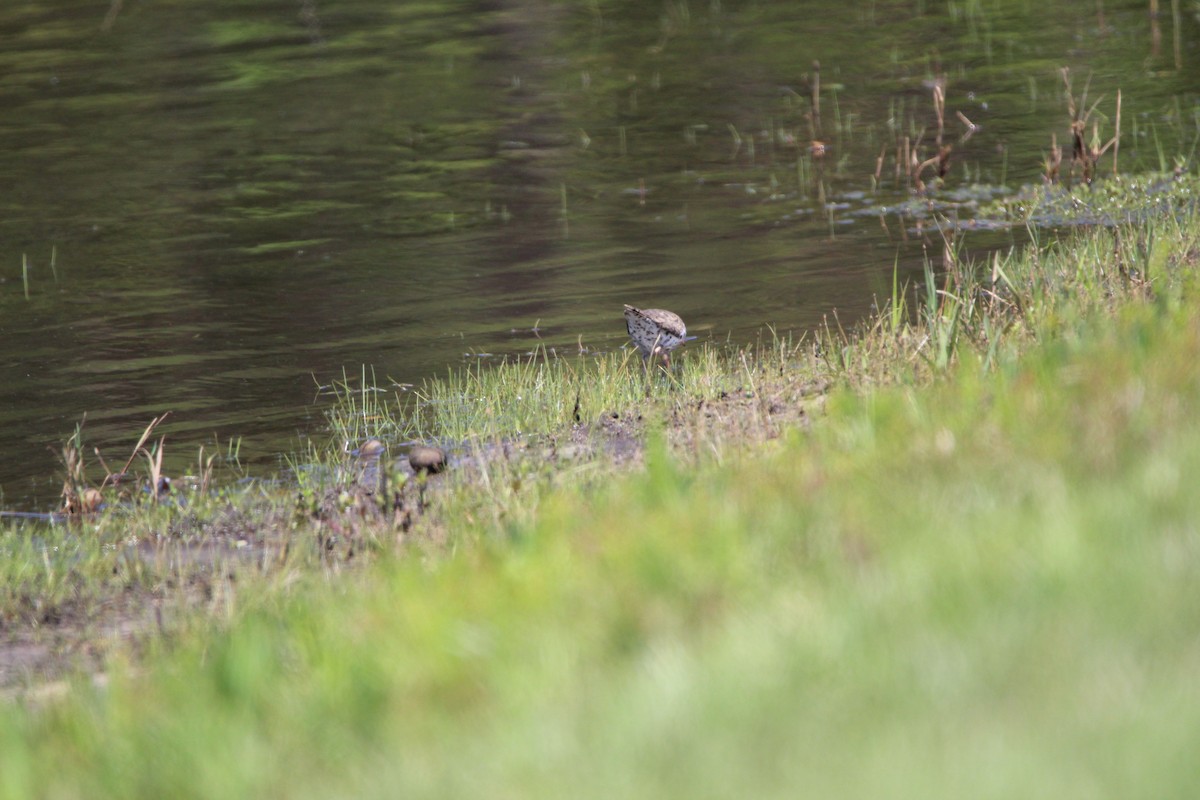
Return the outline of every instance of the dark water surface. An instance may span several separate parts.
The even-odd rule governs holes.
[[[1194,148],[1197,134],[1200,24],[1184,3],[1177,55],[1169,1],[1157,37],[1145,2],[721,2],[383,2],[379,0],[125,0],[106,21],[107,1],[0,3],[0,505],[48,508],[57,501],[55,451],[86,412],[86,440],[121,463],[148,420],[169,409],[167,457],[181,470],[202,443],[210,450],[240,436],[243,462],[262,468],[322,430],[317,385],[372,366],[379,378],[411,383],[472,360],[524,353],[537,343],[567,351],[621,347],[623,302],[675,309],[701,338],[750,342],[765,325],[802,332],[836,309],[843,322],[860,316],[889,291],[894,263],[910,278],[922,270],[922,240],[893,207],[913,199],[908,182],[895,176],[895,150],[907,135],[931,155],[935,121],[930,84],[940,72],[947,77],[947,140],[955,143],[955,161],[940,198],[990,196],[1037,181],[1052,132],[1066,144],[1068,120],[1058,68],[1070,66],[1079,95],[1087,81],[1103,138],[1111,137],[1116,91],[1123,91],[1121,169],[1158,168]],[[820,60],[822,159],[811,156],[813,60]],[[967,249],[1010,245],[1011,233],[968,234]],[[956,111],[982,127],[968,141]]]

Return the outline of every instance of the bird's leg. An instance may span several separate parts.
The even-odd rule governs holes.
[[[669,351],[657,346],[652,353],[653,360],[657,369],[669,374],[670,362]]]
[[[660,331],[656,336],[651,353],[662,360],[663,368],[669,371],[669,351],[661,346],[660,343],[663,335]]]

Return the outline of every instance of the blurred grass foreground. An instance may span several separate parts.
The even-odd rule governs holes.
[[[447,490],[438,546],[378,546],[378,556],[361,569],[280,567],[109,661],[103,683],[82,674],[54,698],[21,695],[0,705],[0,797],[465,797],[894,797],[933,798],[1189,797],[1200,791],[1200,492],[1200,320],[1196,272],[1200,224],[1191,211],[1116,228],[1098,229],[975,267],[953,264],[911,308],[899,289],[874,324],[852,333],[827,332],[766,364],[694,347],[678,377],[629,395],[644,415],[645,456],[634,469],[581,469],[572,480],[507,478],[506,488]],[[756,436],[703,430],[679,419],[701,394],[731,380],[763,402],[781,396],[800,368],[832,382],[828,398],[796,421]]]

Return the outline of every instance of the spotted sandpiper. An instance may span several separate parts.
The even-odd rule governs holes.
[[[639,309],[626,304],[623,309],[629,335],[645,361],[651,357],[661,358],[664,368],[669,369],[670,363],[669,356],[670,352],[689,340],[684,322],[676,313],[660,309]]]

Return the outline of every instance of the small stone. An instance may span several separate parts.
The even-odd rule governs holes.
[[[96,489],[90,487],[84,490],[81,500],[82,510],[86,512],[94,512],[100,510],[104,503],[104,499],[101,493]]]
[[[385,445],[378,439],[370,439],[359,448],[352,452],[360,458],[366,460],[372,458],[378,458],[385,449]]]
[[[386,483],[384,474],[380,467],[381,457],[386,450],[385,446],[379,439],[370,439],[357,449],[350,452],[357,458],[357,473],[356,480],[359,486],[365,489],[369,494],[385,487]]]

